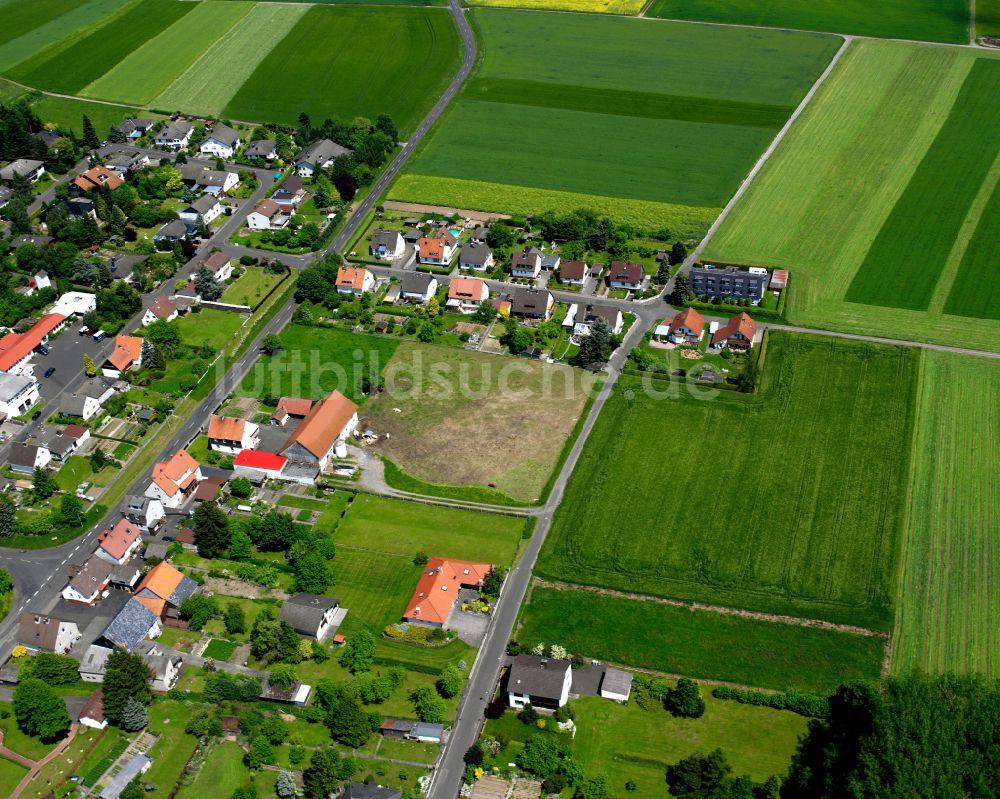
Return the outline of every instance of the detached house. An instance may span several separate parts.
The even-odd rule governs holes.
[[[12,471],[20,474],[31,475],[35,468],[43,468],[51,461],[52,457],[48,449],[44,446],[15,442],[11,445],[8,455],[8,463]]]
[[[447,307],[456,309],[463,313],[472,313],[478,308],[479,304],[489,298],[489,289],[485,281],[477,278],[452,278],[449,284],[448,297],[446,303]]]
[[[443,559],[437,556],[429,559],[403,616],[406,622],[441,628],[445,623],[463,588],[479,589],[493,565],[467,561]]]
[[[278,619],[287,623],[301,636],[315,639],[321,642],[336,631],[346,614],[346,610],[341,611],[338,599],[310,593],[297,593],[288,598],[282,606]]]
[[[381,229],[377,229],[372,233],[370,251],[373,256],[381,259],[391,261],[401,257],[405,251],[405,242],[400,232]]]
[[[174,243],[188,238],[195,232],[196,228],[193,224],[179,219],[175,219],[164,224],[154,235],[154,242],[169,242]]]
[[[115,171],[104,166],[95,166],[82,173],[74,179],[71,185],[78,192],[84,192],[104,186],[113,191],[120,187],[124,181]]]
[[[200,219],[207,225],[223,214],[223,207],[216,196],[209,194],[205,194],[194,201],[178,212],[179,218],[186,222],[197,223]]]
[[[232,258],[223,252],[218,251],[210,253],[204,260],[203,264],[208,271],[212,273],[213,277],[217,282],[222,283],[228,280],[232,277]]]
[[[461,248],[459,263],[461,269],[468,269],[481,272],[490,270],[495,264],[495,259],[492,250],[484,243],[474,242]]]
[[[259,442],[258,432],[259,425],[240,419],[222,416],[212,415],[210,421],[208,429],[208,438],[210,449],[231,454],[236,454],[241,450],[250,450],[255,449]]]
[[[143,339],[135,336],[119,335],[116,339],[115,347],[102,366],[102,373],[108,377],[120,377],[132,368],[141,366]]]
[[[370,290],[374,284],[374,276],[369,270],[359,267],[340,266],[336,280],[336,288],[339,293],[348,293],[359,296]]]
[[[642,265],[635,262],[613,261],[609,273],[609,286],[614,289],[640,290],[644,286],[646,275]]]
[[[92,604],[97,601],[103,591],[108,587],[114,564],[94,553],[71,577],[68,584],[61,591],[62,598],[68,601],[88,605]]]
[[[228,159],[232,158],[241,143],[240,135],[229,126],[219,123],[214,126],[199,146],[199,151],[203,154]]]
[[[418,261],[423,264],[443,266],[449,265],[453,259],[458,241],[450,232],[443,231],[434,237],[423,237],[418,240]]]
[[[406,272],[401,279],[401,295],[403,299],[410,300],[419,304],[426,304],[435,294],[438,287],[438,281],[433,275],[421,272]]]
[[[67,395],[63,395],[60,400],[60,411],[63,415],[78,417],[85,421],[90,419],[100,412],[102,406],[100,400],[96,397],[78,393]]]
[[[284,209],[287,213],[291,214],[296,206],[300,204],[306,197],[306,192],[301,178],[296,175],[289,175],[275,190],[271,196],[274,201],[285,207]]]
[[[194,491],[198,482],[203,479],[199,464],[182,448],[170,460],[156,463],[152,472],[152,479],[145,493],[146,497],[160,501],[164,508],[176,509],[181,506]]]
[[[115,127],[129,139],[134,140],[142,137],[155,125],[154,121],[150,119],[134,118],[128,118]]]
[[[550,318],[555,302],[551,293],[546,290],[517,286],[512,293],[510,313],[515,316],[544,320]]]
[[[326,469],[332,457],[344,457],[346,453],[346,440],[358,425],[357,405],[337,391],[333,391],[328,397],[315,403],[309,413],[278,452],[292,461],[300,461],[317,466],[320,472]]]
[[[165,512],[162,503],[158,500],[136,495],[130,495],[125,498],[125,505],[122,511],[124,518],[146,532],[156,529],[165,516]]]
[[[21,614],[18,632],[18,642],[32,653],[43,651],[59,654],[67,654],[75,643],[81,636],[77,623],[64,621],[47,616],[38,615],[28,612]]]
[[[704,318],[694,308],[687,308],[673,316],[669,323],[665,321],[654,330],[654,338],[665,338],[672,343],[679,344],[697,343],[703,335],[705,324]]]
[[[133,524],[125,518],[121,518],[113,528],[103,530],[97,538],[98,546],[95,555],[115,565],[121,565],[127,562],[142,546],[141,531],[139,527]]]
[[[262,140],[252,141],[248,146],[245,152],[246,158],[258,158],[268,161],[274,160],[277,156],[276,148],[277,142],[274,140],[264,139]]]
[[[24,177],[30,182],[36,182],[45,175],[45,171],[43,162],[37,160],[20,158],[14,161],[4,167],[0,168],[0,180],[6,183],[10,183],[17,177]]]
[[[321,139],[311,143],[302,150],[294,161],[295,168],[299,175],[306,178],[312,177],[315,172],[327,169],[337,157],[351,154],[353,151],[328,139]]]
[[[512,259],[512,277],[516,278],[535,279],[540,275],[542,267],[542,254],[540,250],[534,247],[532,247],[515,253]]]
[[[273,199],[264,199],[259,202],[247,217],[247,226],[253,230],[278,230],[283,228],[288,224],[290,217]]]
[[[520,709],[529,704],[536,708],[555,710],[567,703],[572,682],[572,670],[570,661],[552,659],[533,655],[521,654],[514,658],[508,676],[508,699],[510,708]]]
[[[38,383],[33,377],[23,375],[0,373],[0,417],[8,417],[19,416],[26,413],[39,400]]]
[[[142,640],[136,645],[135,649],[152,673],[151,687],[154,691],[163,692],[170,691],[176,684],[182,672],[184,663],[183,658],[179,652],[165,647],[152,640]]]
[[[582,285],[586,282],[588,271],[585,261],[568,261],[561,264],[559,272],[559,282],[574,285]]]
[[[718,349],[727,348],[740,351],[746,351],[752,347],[756,329],[756,323],[745,311],[733,317],[712,335],[711,346]]]
[[[142,326],[147,326],[158,320],[167,321],[171,321],[177,318],[178,312],[176,305],[169,299],[165,296],[161,295],[156,298],[148,309],[145,310],[141,322]]]
[[[623,317],[621,311],[611,306],[576,303],[572,303],[563,322],[563,326],[571,328],[574,336],[590,335],[591,329],[598,319],[603,319],[614,334],[620,333],[623,326]]]
[[[135,150],[128,150],[124,148],[110,154],[105,160],[105,166],[117,174],[123,180],[127,175],[136,173],[150,163],[148,156],[143,152]]]
[[[153,141],[154,145],[165,147],[174,151],[179,151],[187,147],[194,129],[193,125],[189,121],[179,119],[168,123],[159,132],[154,135]]]

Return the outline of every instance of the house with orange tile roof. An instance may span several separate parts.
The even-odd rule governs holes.
[[[338,271],[336,282],[337,293],[348,293],[359,296],[370,290],[374,284],[374,275],[368,270],[362,267],[341,266]]]
[[[717,349],[728,348],[740,351],[746,351],[752,347],[756,329],[756,323],[746,312],[742,312],[733,317],[712,335],[711,347]]]
[[[97,541],[98,547],[95,554],[106,561],[119,565],[126,563],[137,551],[142,546],[141,530],[138,526],[130,522],[126,518],[122,518],[112,528],[103,530],[98,536]]]
[[[700,341],[704,331],[705,321],[701,314],[693,308],[689,307],[679,312],[670,320],[665,320],[654,329],[654,338],[661,340],[667,340],[676,344],[694,344]]]
[[[91,168],[77,176],[72,183],[73,189],[81,193],[104,186],[113,191],[120,187],[124,182],[116,172],[104,166],[99,165]]]
[[[418,259],[421,264],[444,266],[451,264],[456,252],[458,241],[447,229],[443,229],[432,237],[423,237],[419,239],[417,250],[418,254]]]
[[[290,418],[297,418],[301,419],[306,417],[312,409],[313,402],[308,399],[292,397],[281,397],[271,418],[270,423],[274,425],[284,426]]]
[[[141,367],[143,339],[135,336],[119,335],[116,339],[114,349],[102,366],[102,373],[108,377],[121,377],[126,372],[134,368]]]
[[[207,435],[210,449],[231,454],[236,454],[242,450],[252,450],[256,448],[259,442],[259,425],[242,419],[222,416],[212,415],[210,419]]]
[[[445,623],[451,610],[459,599],[459,593],[462,588],[479,589],[493,565],[457,560],[452,560],[435,557],[428,560],[414,593],[403,615],[404,621],[441,628]]]
[[[183,601],[198,591],[198,584],[167,562],[161,561],[149,571],[135,589],[134,596],[155,612],[162,617],[166,615],[175,616]]]
[[[489,298],[489,288],[484,280],[477,278],[465,278],[455,277],[450,280],[446,307],[456,309],[462,313],[472,313],[478,308],[479,304]]]
[[[333,456],[342,457],[346,456],[346,440],[358,425],[357,405],[338,391],[333,391],[328,397],[315,403],[309,413],[278,452],[291,461],[298,461],[316,465],[320,472],[324,471]]]
[[[159,462],[154,465],[151,482],[145,493],[146,497],[160,501],[165,508],[175,509],[181,506],[193,493],[197,485],[203,478],[199,465],[185,449],[181,449],[167,461]]]

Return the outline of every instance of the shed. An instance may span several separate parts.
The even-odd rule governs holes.
[[[630,673],[609,667],[605,671],[601,684],[600,691],[600,697],[621,702],[626,702],[629,698],[631,690],[632,676]]]

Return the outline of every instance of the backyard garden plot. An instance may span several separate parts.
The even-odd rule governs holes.
[[[518,500],[531,501],[539,499],[595,383],[593,375],[569,367],[506,359],[482,353],[403,342],[385,371],[386,390],[365,406],[366,424],[380,434],[379,451],[418,480],[447,485],[489,485]]]
[[[66,2],[62,0],[47,0],[43,2],[28,2],[18,0],[0,7],[0,17],[3,21],[3,31],[0,36],[0,71],[4,71],[51,45],[100,22],[127,4],[128,0],[88,0],[84,2]]]
[[[890,629],[917,369],[914,350],[772,332],[760,389],[753,397],[724,391],[716,397],[693,396],[682,386],[677,399],[654,398],[638,380],[623,379],[610,398],[580,458],[539,561],[538,572],[545,577],[677,599],[820,619],[884,630]]]
[[[506,187],[506,194],[534,190],[611,198],[611,215],[630,221],[625,201],[655,202],[659,224],[700,236],[838,47],[835,38],[806,34],[648,23],[607,16],[537,14],[532,12],[479,9],[471,15],[483,42],[483,57],[475,75],[397,185],[390,190],[391,198],[501,211],[514,210],[500,205],[506,198],[491,191],[494,184]]]
[[[451,16],[445,10],[396,7],[317,6],[310,8],[284,39],[258,65],[225,107],[225,114],[234,118],[294,124],[303,110],[313,118],[366,116],[374,119],[379,113],[390,113],[404,135],[413,129],[444,89],[459,65],[461,46]]]
[[[916,669],[937,672],[979,672],[992,677],[1000,676],[1000,636],[995,621],[1000,613],[1000,597],[991,568],[1000,562],[1000,539],[997,535],[996,514],[1000,485],[1000,403],[996,397],[1000,383],[1000,365],[997,361],[928,351],[923,356],[913,444],[913,462],[892,655],[893,670],[901,673]]]
[[[183,109],[190,112],[216,115],[220,113],[248,76],[277,44],[287,35],[309,8],[303,4],[259,4],[232,28],[229,34],[215,42],[190,68],[176,79],[153,103],[157,107],[165,109]]]
[[[255,6],[252,2],[206,2],[198,4],[195,9],[121,60],[106,73],[83,89],[81,93],[88,97],[143,104],[148,104],[163,91],[207,50],[219,38],[226,35],[232,27]]]
[[[968,42],[969,13],[967,0],[888,0],[875,6],[865,0],[653,0],[645,16],[654,17],[844,33],[867,36],[961,43]]]
[[[108,18],[98,27],[82,36],[60,42],[19,64],[7,73],[12,78],[33,87],[56,92],[75,93],[99,78],[133,51],[194,9],[197,4],[175,0],[141,0],[137,3],[124,7],[120,13]]]
[[[705,259],[793,269],[786,317],[798,324],[899,338],[995,349],[998,329],[994,321],[949,316],[944,309],[967,242],[972,235],[998,168],[997,160],[979,171],[976,197],[951,241],[943,234],[945,258],[930,266],[925,250],[905,264],[906,242],[902,240],[894,268],[907,271],[928,268],[941,275],[926,311],[845,302],[850,287],[893,209],[906,196],[916,171],[951,114],[975,63],[992,57],[968,50],[865,41],[852,43],[846,55],[705,250]],[[975,148],[995,144],[995,136],[961,137],[956,154],[975,152]],[[964,180],[973,180],[964,163],[956,172]],[[936,218],[930,230],[940,230]]]
[[[883,637],[858,635],[826,629],[780,623],[604,594],[588,591],[536,587],[522,610],[521,625],[515,636],[522,644],[555,643],[564,646],[568,652],[608,662],[671,674],[780,690],[791,688],[829,694],[841,683],[856,679],[877,680],[881,670],[885,643]]]
[[[338,545],[371,549],[412,557],[418,550],[433,556],[510,566],[526,526],[523,518],[455,509],[369,495],[359,495],[351,506],[336,532],[335,541]]]

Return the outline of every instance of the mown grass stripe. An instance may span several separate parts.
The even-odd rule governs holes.
[[[985,177],[1000,151],[1000,104],[994,101],[1000,94],[1000,61],[981,59],[974,63],[956,99],[952,110],[875,239],[845,295],[845,301],[915,310],[926,310],[929,306],[940,275],[954,242]]]
[[[6,0],[0,7],[3,23],[0,27],[0,44],[12,41],[45,24],[55,18],[81,5],[84,0],[36,0],[32,2],[24,2],[24,0]]]
[[[795,108],[791,106],[744,102],[731,100],[581,86],[524,80],[479,78],[468,84],[463,93],[466,98],[494,102],[564,109],[622,116],[758,127],[779,128]]]
[[[945,314],[1000,320],[1000,282],[997,278],[1000,266],[1000,183],[997,183],[968,245],[944,308]]]
[[[197,4],[175,0],[142,0],[103,22],[99,27],[70,43],[60,43],[19,64],[8,73],[14,79],[31,86],[54,92],[76,93],[111,69],[132,52],[195,8]]]

